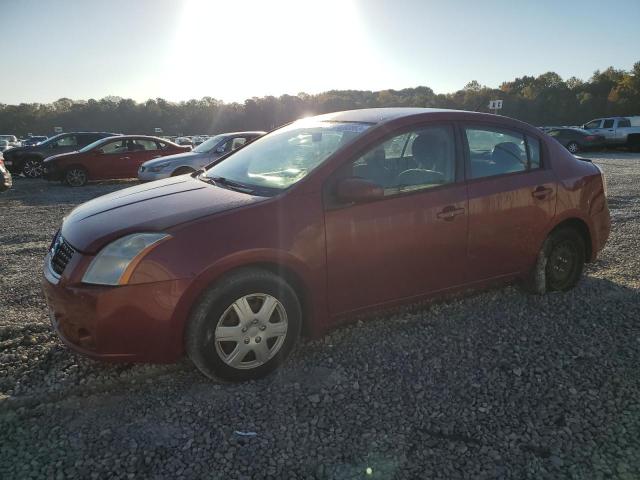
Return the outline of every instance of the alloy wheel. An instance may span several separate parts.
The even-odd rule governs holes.
[[[568,152],[573,153],[573,154],[578,152],[579,148],[577,143],[573,142],[572,142],[567,145]]]
[[[37,159],[29,159],[24,162],[23,168],[23,173],[26,177],[31,178],[36,178],[42,176],[43,172],[43,166],[41,161]]]
[[[85,171],[81,169],[72,169],[66,172],[66,180],[69,185],[75,187],[85,185],[87,177]]]
[[[259,293],[242,296],[224,311],[217,323],[215,330],[215,348],[218,355],[225,364],[237,369],[252,369],[263,365],[275,356],[282,347],[286,338],[288,326],[286,311],[281,302],[271,295]]]

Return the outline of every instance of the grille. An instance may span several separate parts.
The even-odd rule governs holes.
[[[51,268],[56,274],[61,275],[75,252],[75,249],[60,235],[55,241],[52,249],[51,264]]]

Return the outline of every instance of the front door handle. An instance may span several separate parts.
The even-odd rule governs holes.
[[[131,158],[127,156],[124,157],[120,157],[120,160],[128,160]]]
[[[441,211],[437,214],[437,218],[442,220],[449,221],[453,220],[456,216],[465,214],[465,208],[457,208],[451,205],[446,207]]]
[[[532,193],[532,196],[537,199],[541,200],[546,198],[554,191],[550,188],[542,186],[538,186]]]

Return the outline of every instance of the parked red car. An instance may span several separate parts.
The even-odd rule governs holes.
[[[161,138],[146,136],[119,135],[121,136],[104,138],[86,146],[78,151],[56,155],[46,158],[43,163],[44,178],[51,180],[61,180],[71,186],[84,186],[88,181],[127,178],[135,178],[142,163],[155,158],[186,152],[192,149],[188,146],[181,146]]]
[[[288,355],[302,330],[315,337],[359,312],[499,282],[521,281],[535,292],[570,289],[579,281],[584,263],[593,261],[609,236],[610,222],[603,174],[595,164],[577,158],[534,127],[509,118],[471,112],[425,109],[370,109],[335,113],[298,121],[270,133],[215,163],[204,173],[171,178],[119,191],[78,206],[64,221],[44,261],[44,289],[54,325],[63,341],[79,352],[98,359],[173,363],[186,353],[206,376],[235,380],[255,378],[270,372]]]

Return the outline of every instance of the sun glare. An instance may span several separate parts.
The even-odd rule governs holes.
[[[326,0],[312,7],[304,2],[289,0],[266,2],[216,2],[201,0],[188,0],[185,4],[176,31],[168,69],[164,80],[168,83],[166,90],[172,92],[171,99],[198,98],[207,95],[227,101],[241,101],[250,96],[297,94],[303,84],[310,92],[334,88],[348,88],[356,85],[359,65],[369,59],[370,55],[356,4],[348,0],[336,1]]]

